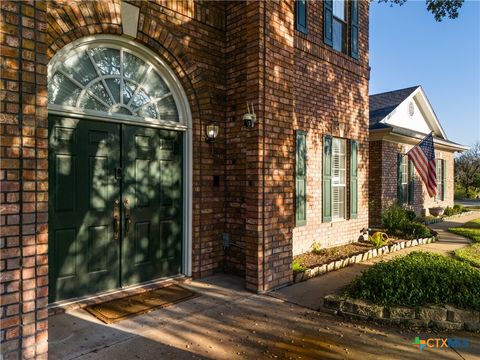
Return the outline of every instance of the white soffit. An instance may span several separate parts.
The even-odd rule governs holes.
[[[139,15],[139,9],[138,7],[125,2],[121,0],[121,14],[123,33],[134,38],[137,36],[138,23]]]

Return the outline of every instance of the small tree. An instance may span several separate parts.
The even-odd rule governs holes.
[[[480,190],[480,142],[477,142],[468,150],[455,159],[455,180],[466,192],[467,196],[471,194],[476,191]]]
[[[458,10],[462,7],[464,0],[426,0],[427,10],[433,14],[436,21],[440,22],[446,17],[453,19],[458,18]],[[408,0],[378,0],[379,3],[385,2],[386,3],[402,5]]]

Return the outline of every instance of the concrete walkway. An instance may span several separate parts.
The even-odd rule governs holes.
[[[278,292],[286,301],[266,295],[258,295],[245,291],[243,279],[231,276],[221,275],[183,285],[199,293],[199,297],[110,325],[104,324],[83,310],[78,310],[49,317],[49,359],[109,360],[138,359],[152,360],[187,359],[361,359],[369,360],[390,359],[479,359],[480,349],[480,334],[457,332],[440,334],[430,331],[417,331],[358,321],[345,321],[341,318],[327,313],[311,310],[319,307],[321,294],[327,291],[309,285],[320,282],[320,287],[327,285],[333,289],[335,281],[342,284],[353,268],[347,268],[326,275],[335,275],[335,279],[327,281],[325,276],[286,288]],[[449,348],[418,350],[412,343],[417,335],[423,339],[445,337],[467,338],[470,344],[469,348],[456,352]],[[456,238],[449,238],[444,234],[441,243],[434,244],[437,251],[449,251],[452,246],[461,246]],[[304,307],[309,298],[317,299],[307,306],[312,309]],[[291,302],[302,304],[298,306]]]
[[[304,282],[298,283],[271,293],[272,296],[301,306],[316,310],[323,310],[323,297],[329,294],[337,293],[346,285],[370,266],[377,262],[390,260],[398,256],[402,256],[414,251],[427,251],[442,254],[447,254],[457,249],[468,245],[470,240],[461,236],[448,232],[447,228],[458,226],[473,219],[480,218],[480,211],[476,211],[472,214],[466,215],[453,220],[446,221],[441,223],[433,224],[430,227],[439,233],[439,240],[433,243],[404,249],[396,252],[379,257],[335,271],[326,274],[309,280]]]
[[[243,279],[225,275],[219,275],[200,281],[194,281],[186,286],[198,292],[201,296],[172,306],[109,325],[103,324],[83,310],[75,310],[70,313],[52,316],[49,320],[49,359],[112,360],[150,359],[154,360],[187,359],[342,359],[388,360],[399,359],[405,360],[424,359],[477,359],[480,352],[480,335],[462,332],[439,334],[430,331],[422,332],[379,325],[357,321],[346,321],[336,316],[308,309],[265,295],[256,295],[244,290]],[[467,338],[470,344],[469,348],[461,351],[461,355],[448,348],[420,350],[411,344],[416,336],[427,338],[450,337]]]

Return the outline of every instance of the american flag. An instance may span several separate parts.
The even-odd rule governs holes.
[[[407,153],[408,157],[413,163],[416,169],[420,175],[427,188],[428,193],[430,197],[434,197],[437,193],[436,172],[435,153],[434,149],[433,136],[431,132],[418,144]]]

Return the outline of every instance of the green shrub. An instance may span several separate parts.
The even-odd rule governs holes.
[[[396,234],[400,230],[404,228],[405,224],[409,221],[407,215],[407,210],[395,204],[386,208],[382,214],[382,225],[388,232],[392,234]]]
[[[386,243],[386,239],[389,237],[384,233],[380,232],[376,232],[372,234],[374,235],[369,236],[369,240],[376,248],[381,247],[385,245]]]
[[[344,289],[344,294],[349,297],[367,300],[383,305],[420,306],[429,304],[438,305],[449,304],[460,308],[480,310],[480,270],[460,261],[436,254],[421,252],[413,252],[403,257],[399,257],[389,262],[381,262],[374,265],[365,271]]]
[[[455,214],[456,214],[455,210],[452,208],[448,206],[444,209],[444,211],[443,215],[446,216],[451,216]]]
[[[404,228],[402,229],[403,231],[403,237],[407,239],[427,238],[432,236],[432,233],[430,229],[426,226],[420,223],[414,222],[413,221],[405,224]]]
[[[418,218],[417,217],[414,211],[412,210],[406,209],[405,211],[405,215],[408,221],[414,221]]]
[[[452,207],[447,206],[444,211],[444,216],[450,216],[463,213],[464,212],[468,211],[466,208],[461,205],[457,204],[456,204]]]
[[[382,225],[390,235],[402,237],[406,239],[424,238],[432,236],[430,229],[424,225],[418,222],[414,211],[406,209],[397,205],[392,205],[385,210],[382,215]]]
[[[480,269],[480,243],[479,243],[456,250],[455,253],[456,257],[463,261],[469,263],[473,266],[479,267]]]
[[[322,253],[322,249],[320,244],[316,242],[314,242],[311,247],[311,252],[314,254],[318,254]]]
[[[453,210],[458,214],[466,212],[470,211],[465,207],[464,206],[459,204],[456,204],[453,206]]]
[[[307,268],[301,264],[301,259],[294,259],[292,262],[292,269],[294,273],[301,272],[303,272],[307,270]]]

